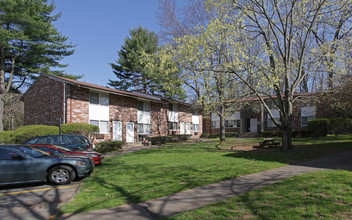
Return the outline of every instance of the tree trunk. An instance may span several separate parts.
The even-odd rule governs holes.
[[[3,122],[4,106],[4,99],[3,101],[4,95],[2,94],[0,94],[0,131],[3,131]]]
[[[5,97],[6,88],[5,83],[5,61],[4,48],[2,47],[0,47],[0,131],[3,131],[3,122],[4,106],[4,102],[3,98]]]
[[[285,106],[284,110],[285,110],[284,114],[281,117],[284,119],[280,122],[283,123],[282,130],[282,147],[284,151],[285,151],[289,150],[293,148],[292,141],[292,99],[293,98],[288,96],[287,94],[285,102]]]
[[[221,106],[220,109],[221,114],[219,115],[220,117],[220,141],[224,141],[226,140],[225,131],[225,116],[224,118],[225,107],[223,106]]]

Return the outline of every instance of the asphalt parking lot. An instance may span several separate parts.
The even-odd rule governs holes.
[[[3,220],[35,220],[48,219],[57,213],[60,205],[67,202],[73,198],[73,197],[79,189],[81,181],[77,181],[70,184],[58,186],[59,185],[37,184],[31,184],[11,186],[0,186],[0,219]]]

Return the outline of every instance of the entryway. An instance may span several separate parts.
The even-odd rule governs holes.
[[[120,121],[113,121],[113,140],[116,141],[122,141],[122,122]]]
[[[134,123],[132,122],[127,122],[126,125],[126,140],[127,144],[129,142],[134,142]]]

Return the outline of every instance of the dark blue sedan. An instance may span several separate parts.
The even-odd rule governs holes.
[[[77,177],[84,177],[89,175],[93,171],[94,163],[92,159],[84,156],[60,155],[50,155],[42,151],[26,145],[0,145],[0,185],[16,184],[32,182],[49,182],[55,184],[67,184],[73,181]]]

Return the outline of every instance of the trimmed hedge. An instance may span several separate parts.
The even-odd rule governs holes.
[[[61,129],[63,134],[81,134],[85,136],[88,136],[89,134],[99,132],[99,127],[94,125],[82,123],[69,123],[67,124],[63,124],[61,125]]]
[[[9,143],[14,144],[20,144],[32,138],[39,136],[41,136],[59,134],[59,129],[57,126],[37,125],[29,125],[27,126],[23,126],[15,130],[11,136],[10,135]]]
[[[175,142],[179,142],[187,140],[192,136],[190,135],[168,135],[170,136],[166,136],[150,137],[148,138],[150,141],[152,145],[161,145],[167,143]]]
[[[316,137],[322,137],[327,136],[330,122],[330,120],[325,118],[319,118],[311,120],[310,120],[308,124],[308,127],[311,134],[312,135]]]
[[[336,137],[340,134],[344,132],[349,131],[352,125],[352,120],[348,118],[331,118],[330,121],[330,126],[329,126],[332,132]]]
[[[103,141],[105,142],[96,143],[95,146],[96,147],[95,150],[100,153],[106,153],[111,152],[118,151],[122,149],[122,145],[126,142],[122,141]]]
[[[199,137],[204,138],[220,138],[220,133],[201,133],[203,134]],[[225,132],[225,137],[238,137],[238,133],[236,132]]]
[[[1,131],[0,134],[0,145],[1,143],[4,144],[8,144],[10,143],[10,139],[14,132],[15,131]]]

